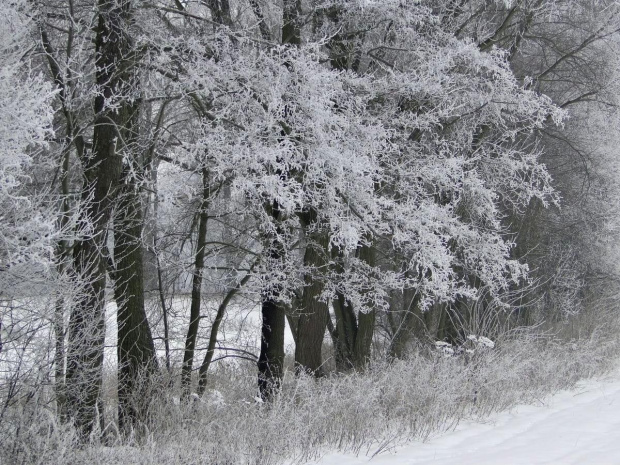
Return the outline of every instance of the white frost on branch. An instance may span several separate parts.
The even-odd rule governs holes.
[[[32,161],[31,154],[46,144],[46,140],[52,133],[51,125],[53,116],[50,101],[53,93],[49,84],[31,69],[29,56],[24,54],[29,48],[29,34],[32,24],[22,9],[26,7],[18,1],[4,7],[0,16],[0,212],[0,282],[4,281],[19,268],[34,264],[46,266],[50,263],[55,227],[51,212],[37,195],[25,194],[24,189],[31,181],[27,173]],[[7,288],[0,284],[1,289]]]
[[[276,238],[288,252],[299,245],[302,214],[315,210],[317,217],[304,231],[326,233],[330,249],[344,254],[343,269],[324,274],[326,286],[322,296],[325,301],[342,292],[360,310],[385,307],[390,290],[417,289],[422,296],[422,307],[463,297],[476,298],[481,286],[493,300],[529,279],[527,266],[510,257],[514,244],[503,221],[507,212],[520,215],[534,197],[546,205],[558,201],[545,166],[540,163],[536,131],[551,122],[560,123],[565,114],[548,99],[518,84],[506,60],[506,54],[496,49],[485,53],[469,40],[458,39],[444,27],[432,10],[421,4],[408,8],[400,1],[371,2],[352,0],[342,9],[337,28],[326,21],[316,33],[317,43],[308,42],[297,48],[261,45],[239,33],[233,41],[226,33],[180,34],[152,47],[173,51],[152,56],[152,66],[168,71],[149,81],[154,94],[173,91],[202,102],[207,111],[174,135],[183,141],[171,152],[177,165],[206,169],[215,180],[228,185],[244,220],[255,219],[255,230]],[[358,73],[330,68],[326,40],[347,29],[371,31],[363,42]],[[266,288],[269,280],[280,285],[303,272],[300,254],[286,252],[279,263],[266,260],[257,269]],[[381,243],[387,254],[400,259],[400,268],[369,266],[355,256],[361,246]],[[276,204],[282,213],[276,223],[265,207]],[[156,30],[144,41],[159,41]],[[170,82],[163,76],[179,76]]]

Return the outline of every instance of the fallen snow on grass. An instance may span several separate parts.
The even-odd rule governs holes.
[[[436,465],[450,463],[462,465],[533,465],[537,464],[560,465],[620,465],[620,369],[612,374],[600,379],[582,381],[572,390],[562,392],[547,398],[537,406],[521,406],[486,419],[482,422],[467,421],[460,424],[455,430],[436,437],[425,443],[413,443],[388,453],[378,455],[373,458],[334,453],[328,454],[316,463],[322,465],[355,465],[369,463],[373,465]]]

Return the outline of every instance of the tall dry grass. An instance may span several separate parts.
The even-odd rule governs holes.
[[[552,335],[529,332],[508,335],[497,341],[495,348],[450,357],[433,348],[419,347],[405,360],[374,362],[367,372],[331,376],[318,380],[287,375],[282,393],[272,405],[255,402],[255,372],[252,366],[221,366],[213,375],[211,389],[203,399],[180,405],[176,398],[178,389],[165,380],[157,384],[151,407],[152,419],[136,436],[120,438],[111,422],[106,428],[103,441],[97,439],[87,446],[77,448],[72,428],[58,423],[42,391],[39,398],[8,410],[1,424],[2,448],[0,454],[3,464],[162,464],[260,464],[305,463],[330,450],[338,450],[367,455],[377,454],[410,440],[422,440],[453,427],[463,419],[484,417],[517,404],[538,401],[557,390],[569,388],[582,378],[602,373],[612,367],[620,351],[620,342],[612,325],[608,324],[585,337],[566,341]]]

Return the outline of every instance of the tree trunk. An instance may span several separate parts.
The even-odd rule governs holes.
[[[104,312],[104,295],[106,280],[106,267],[101,255],[105,244],[101,237],[96,236],[77,243],[74,249],[75,270],[82,281],[82,297],[71,313],[69,325],[69,343],[67,353],[66,389],[68,414],[74,421],[81,439],[86,439],[94,429],[96,420],[102,413],[99,409],[99,401],[102,378],[102,366],[105,331]],[[102,220],[109,219],[109,212],[102,212],[97,217],[96,225],[99,231],[105,230],[107,223]],[[89,207],[90,214],[86,214],[86,218],[93,218],[93,210],[98,207]],[[99,234],[105,238],[105,234]]]
[[[368,364],[370,360],[372,341],[374,333],[376,314],[374,309],[367,312],[359,312],[358,317],[358,324],[357,333],[353,349],[353,365],[358,370],[363,370]]]
[[[405,289],[402,304],[402,311],[396,313],[400,313],[400,319],[394,322],[395,327],[392,339],[389,349],[389,357],[397,359],[401,359],[405,356],[407,347],[413,334],[423,326],[422,321],[422,315],[419,306],[420,296],[416,289]]]
[[[211,193],[210,190],[208,169],[202,168],[203,194],[200,209],[197,242],[197,246],[192,284],[190,319],[185,345],[181,379],[183,391],[183,396],[187,398],[190,394],[194,353],[199,327],[202,292],[202,273],[203,273],[206,244],[208,213],[208,205]]]
[[[280,389],[283,375],[284,355],[284,338],[286,315],[284,306],[278,300],[280,291],[277,285],[263,290],[261,309],[262,320],[261,327],[261,349],[258,362],[258,386],[260,398],[266,401],[271,400]],[[263,238],[267,241],[266,250],[271,262],[277,265],[283,259],[283,250],[278,238],[282,232],[279,226],[275,236]],[[280,206],[274,201],[268,209],[271,216],[277,224],[281,221]]]
[[[338,371],[347,371],[353,368],[353,348],[357,335],[357,325],[354,308],[342,293],[338,293],[337,299],[334,303],[334,308],[336,319],[336,324],[337,344],[335,348],[336,353],[335,358]]]
[[[271,400],[276,393],[280,390],[283,375],[284,353],[285,312],[283,306],[277,302],[278,293],[275,291],[272,293],[264,296],[262,303],[261,350],[258,363],[258,387],[261,398],[266,401]]]
[[[259,394],[263,400],[270,400],[280,388],[283,375],[284,353],[284,337],[286,313],[283,305],[278,302],[280,291],[277,285],[263,290],[261,308],[262,319],[261,330],[261,349],[258,362],[258,382]],[[301,0],[284,0],[283,11],[282,43],[299,46],[301,42],[300,24],[298,19],[301,12]],[[275,265],[283,259],[283,249],[277,237],[281,235],[282,231],[278,230],[275,237],[264,237],[267,254]],[[276,200],[266,207],[277,226],[281,219],[281,210]],[[253,8],[260,21],[264,23],[260,9],[254,4]],[[267,29],[261,26],[261,31],[264,35]]]
[[[359,370],[364,369],[370,359],[370,353],[374,331],[376,313],[374,308],[367,312],[356,312],[352,305],[344,295],[339,293],[334,306],[336,321],[337,344],[336,348],[336,362],[339,370],[346,371],[354,368]],[[372,266],[376,265],[375,252],[372,245],[359,247],[359,258]],[[337,260],[336,267],[342,272],[342,265],[337,261],[342,259],[341,253],[337,251],[334,256]]]
[[[353,347],[353,363],[356,369],[360,370],[365,368],[370,360],[371,345],[374,333],[376,310],[373,308],[366,312],[358,312],[356,336]],[[376,266],[376,251],[372,243],[368,245],[364,245],[360,248],[359,255],[360,259],[372,267]]]
[[[229,1],[227,0],[208,0],[207,4],[211,11],[214,22],[231,27],[232,23]]]
[[[74,250],[74,269],[82,283],[82,297],[70,315],[66,381],[68,409],[83,440],[93,431],[96,419],[102,419],[100,396],[105,329],[104,314],[106,275],[106,262],[104,255],[107,228],[122,169],[122,157],[115,151],[119,133],[117,128],[122,127],[127,119],[128,103],[123,99],[132,94],[131,63],[132,58],[131,41],[127,34],[131,11],[131,1],[125,0],[113,1],[99,0],[95,44],[96,82],[100,91],[95,98],[94,104],[95,118],[92,155],[83,159],[85,180],[82,199],[84,205],[80,222],[91,227],[89,236],[75,243]],[[115,113],[109,110],[111,103],[118,103]]]
[[[306,372],[318,377],[323,375],[321,351],[329,317],[328,304],[319,300],[324,287],[322,280],[318,275],[323,272],[328,262],[326,258],[328,243],[327,234],[319,233],[311,235],[309,242],[306,247],[303,264],[311,270],[304,276],[305,285],[302,292],[301,307],[298,312],[297,332],[295,356],[295,368],[297,373]]]
[[[153,205],[153,248],[155,256],[158,295],[161,307],[164,333],[163,337],[165,356],[165,363],[167,374],[171,374],[170,332],[169,327],[169,309],[166,302],[163,273],[158,246],[159,248],[159,232],[158,228],[159,214],[158,176],[158,169],[157,162],[151,158],[150,165],[150,170],[151,182],[154,188]]]
[[[446,303],[437,303],[431,306],[431,307],[424,315],[425,322],[429,336],[433,341],[442,340],[441,328],[442,324],[443,315],[446,310]]]
[[[258,24],[261,35],[264,40],[268,41],[272,41],[271,33],[267,25],[261,8],[257,0],[249,0],[249,2],[254,14],[258,20]]]
[[[289,44],[297,46],[301,45],[301,14],[302,10],[301,0],[284,0],[283,11],[282,40],[282,44]]]
[[[114,257],[116,268],[114,274],[114,292],[117,305],[118,341],[118,401],[119,425],[122,431],[147,420],[149,398],[150,376],[157,368],[157,361],[151,332],[146,315],[144,301],[144,267],[142,242],[143,220],[141,199],[130,167],[124,170],[124,181],[117,209],[117,216],[115,222],[115,234]]]
[[[67,76],[63,75],[60,66],[59,57],[48,35],[44,24],[39,24],[41,41],[52,77],[58,90],[58,94],[66,126],[66,132],[60,169],[61,189],[61,199],[59,223],[59,230],[65,232],[69,224],[70,216],[70,187],[69,176],[71,148],[75,144],[78,159],[83,161],[85,144],[84,139],[76,122],[76,116],[68,104],[67,98],[71,91],[67,79],[71,80],[71,71],[67,70]],[[65,301],[61,295],[56,301],[54,319],[55,343],[54,363],[55,367],[55,390],[58,416],[63,423],[67,418],[67,405],[65,375],[65,357],[66,353],[65,338],[67,331],[65,323]],[[56,253],[57,272],[59,276],[64,276],[70,266],[71,256],[71,248],[68,240],[64,239],[57,244]],[[74,24],[72,20],[68,26],[68,36],[73,38],[74,30]],[[72,51],[72,43],[70,38],[66,50],[68,61]]]

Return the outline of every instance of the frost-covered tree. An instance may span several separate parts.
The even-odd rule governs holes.
[[[52,125],[53,113],[51,102],[54,93],[52,87],[38,70],[32,51],[32,37],[36,32],[35,25],[29,16],[26,2],[12,2],[1,6],[0,24],[0,422],[2,426],[0,448],[8,448],[4,439],[10,441],[17,424],[9,421],[10,411],[28,396],[34,397],[40,394],[45,383],[50,381],[50,363],[53,359],[46,336],[50,334],[53,320],[53,305],[44,296],[49,293],[54,294],[60,287],[54,272],[54,245],[62,236],[56,220],[56,202],[47,185],[39,185],[34,175],[37,160],[43,157],[54,134]]]
[[[53,211],[45,204],[43,195],[28,196],[26,188],[33,181],[29,176],[34,154],[43,147],[53,134],[51,125],[53,116],[50,100],[53,95],[52,88],[33,66],[29,52],[34,24],[26,14],[24,1],[7,6],[3,11],[0,27],[0,178],[2,186],[0,190],[0,208],[2,212],[0,226],[0,287],[3,299],[15,297],[25,290],[19,287],[25,283],[22,274],[31,274],[32,268],[47,267],[51,264],[53,242],[56,236]]]
[[[518,214],[533,197],[544,202],[552,200],[549,175],[537,160],[536,131],[551,120],[559,120],[560,114],[549,101],[524,88],[513,76],[502,50],[482,54],[469,40],[456,39],[436,10],[422,6],[407,8],[397,2],[371,6],[350,2],[343,6],[331,3],[322,13],[318,34],[333,38],[329,45],[332,66],[351,70],[372,80],[379,98],[371,100],[373,115],[392,131],[390,141],[396,149],[383,155],[382,162],[387,180],[374,196],[388,198],[393,206],[384,202],[384,216],[393,208],[396,213],[391,219],[392,229],[374,236],[387,238],[400,257],[406,249],[407,262],[397,259],[393,284],[382,283],[375,288],[413,290],[423,308],[436,301],[450,302],[467,296],[473,297],[483,285],[496,299],[525,276],[525,268],[510,258],[512,243],[502,222],[505,206]],[[358,283],[348,289],[369,288]],[[356,270],[365,269],[355,259]],[[355,321],[350,308],[348,321]],[[365,296],[374,295],[366,289]]]
[[[129,2],[94,1],[90,5],[50,2],[38,2],[33,16],[38,20],[41,48],[47,63],[50,76],[58,90],[57,124],[65,130],[58,160],[63,200],[60,223],[66,223],[68,209],[73,202],[78,213],[76,241],[58,246],[58,260],[63,266],[70,256],[72,265],[58,270],[70,275],[81,288],[78,297],[70,302],[58,302],[69,314],[66,380],[67,412],[84,438],[88,436],[102,412],[100,395],[105,327],[105,292],[108,275],[113,278],[118,309],[119,417],[122,427],[145,415],[141,408],[134,408],[133,402],[142,396],[135,391],[145,382],[137,380],[146,375],[155,363],[153,345],[144,309],[142,242],[142,207],[139,189],[143,170],[139,136],[140,90],[136,67],[139,60],[132,36],[132,7]],[[108,251],[108,233],[113,216],[117,235]]]
[[[306,354],[319,350],[328,320],[325,316],[330,301],[340,315],[332,334],[340,337],[341,344],[354,346],[352,321],[365,312],[389,308],[389,290],[414,289],[420,297],[421,308],[466,297],[474,299],[482,287],[492,300],[501,302],[503,293],[526,278],[526,267],[510,257],[512,242],[502,222],[505,206],[518,213],[534,197],[545,203],[553,200],[548,173],[539,162],[535,131],[562,116],[550,101],[517,82],[501,50],[481,51],[472,41],[456,38],[433,9],[419,5],[408,7],[394,1],[372,6],[351,2],[316,9],[317,25],[313,31],[302,28],[292,36],[300,36],[298,48],[290,48],[263,41],[272,37],[260,4],[254,8],[262,40],[203,24],[198,13],[179,10],[175,16],[195,20],[194,29],[209,32],[190,40],[184,34],[166,42],[173,55],[160,54],[153,63],[162,76],[178,76],[169,85],[203,106],[198,138],[182,143],[176,158],[186,152],[191,160],[199,160],[213,178],[229,184],[233,197],[245,199],[246,212],[256,218],[256,230],[278,242],[277,258],[262,241],[263,262],[257,269],[264,289],[278,289],[277,301],[292,299],[301,327],[296,328],[300,364],[314,372],[321,364],[320,356],[311,362],[301,361]],[[381,241],[390,260],[379,263],[363,252],[364,246],[373,249]],[[304,329],[304,321],[321,312],[316,329]],[[289,31],[295,6],[283,24]],[[304,254],[294,251],[302,243]],[[312,342],[302,342],[312,332]]]
[[[602,190],[609,194],[610,181],[606,176],[609,169],[608,147],[613,133],[600,134],[601,120],[614,120],[617,92],[615,75],[617,50],[618,16],[617,3],[606,1],[557,0],[549,2],[516,1],[512,2],[481,1],[460,5],[447,1],[437,6],[455,34],[461,37],[472,37],[481,50],[501,49],[506,52],[512,69],[519,80],[530,88],[549,96],[555,104],[564,109],[568,116],[566,124],[561,126],[546,125],[541,131],[542,158],[554,180],[555,187],[562,199],[561,209],[546,209],[538,201],[532,201],[518,218],[513,216],[508,220],[518,232],[513,256],[527,260],[536,271],[533,275],[538,283],[538,290],[518,299],[522,321],[564,318],[585,308],[588,281],[595,283],[600,275],[599,266],[606,262],[603,254],[596,252],[599,232],[613,215],[609,210],[612,201],[599,202]],[[600,172],[601,163],[606,167]]]

